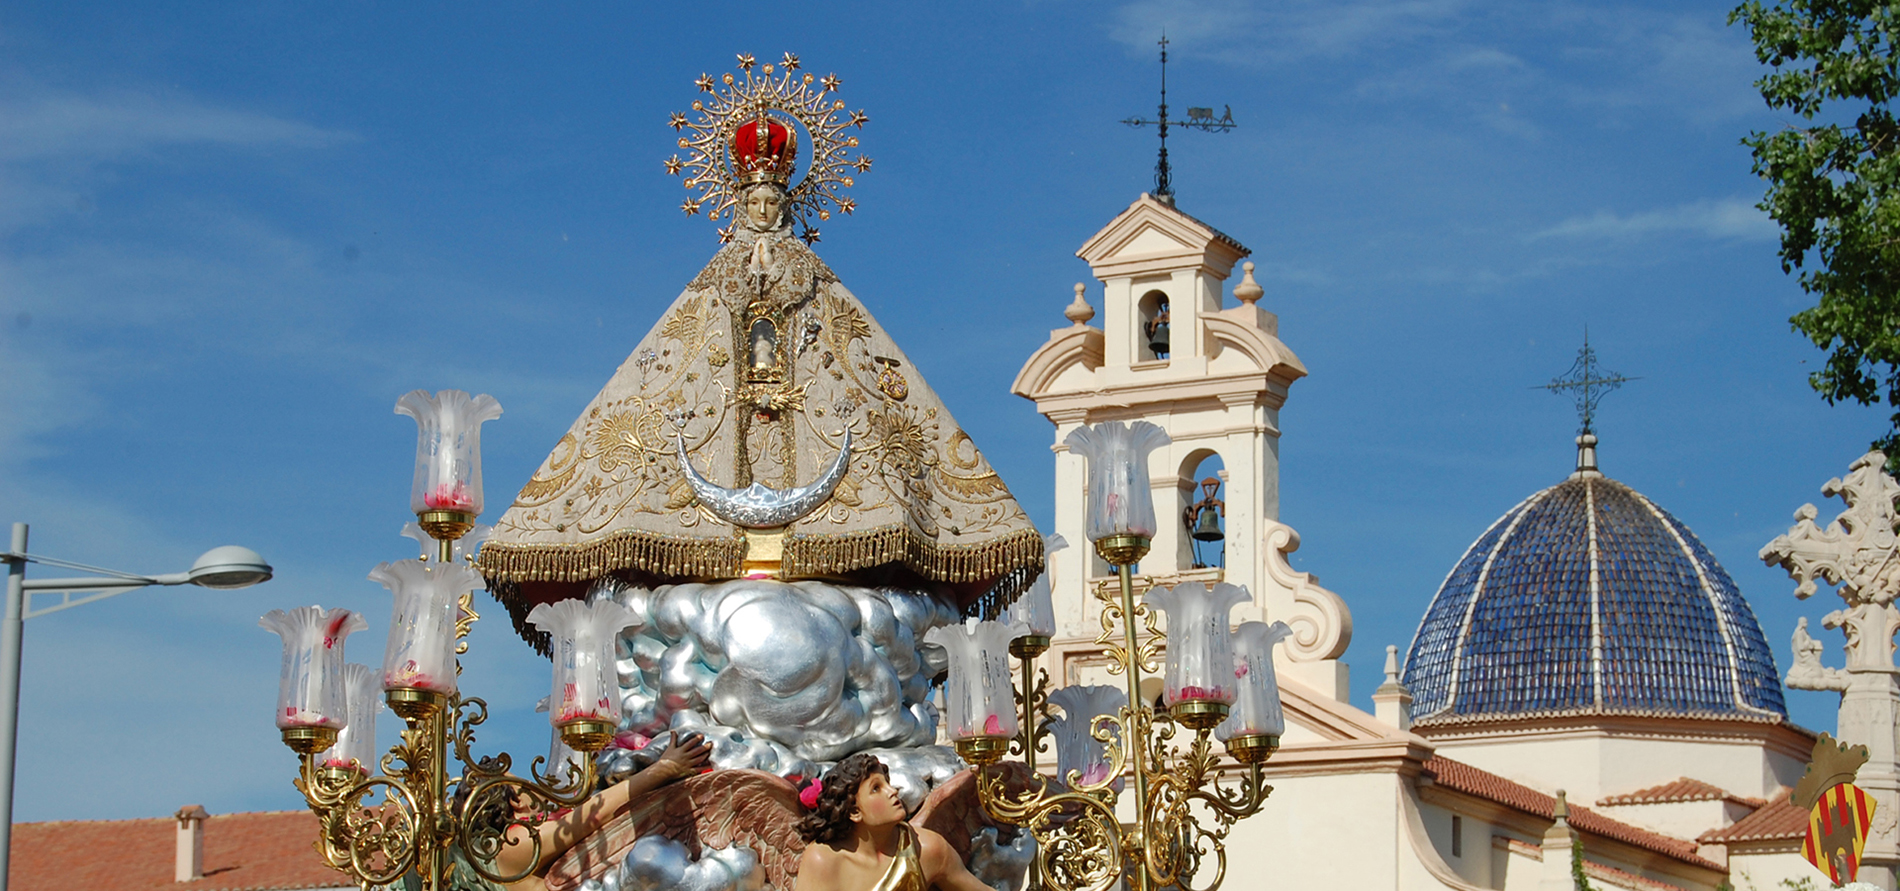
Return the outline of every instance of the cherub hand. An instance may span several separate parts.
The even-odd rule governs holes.
[[[657,761],[642,772],[652,772],[661,783],[669,782],[699,773],[710,762],[711,745],[702,734],[678,736]]]

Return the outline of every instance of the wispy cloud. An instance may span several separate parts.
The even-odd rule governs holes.
[[[1534,241],[1549,239],[1619,239],[1666,233],[1682,233],[1723,240],[1762,241],[1775,239],[1779,232],[1774,223],[1747,199],[1729,198],[1718,201],[1703,201],[1623,215],[1604,210],[1589,215],[1572,217],[1529,236],[1527,240]]]
[[[0,163],[37,159],[98,159],[119,157],[167,145],[208,144],[242,147],[277,145],[299,148],[319,148],[357,139],[356,135],[275,116],[203,104],[189,98],[127,93],[111,95],[48,94],[0,103]]]
[[[1296,56],[1344,56],[1438,32],[1466,3],[1462,0],[1349,0],[1345,2],[1294,2],[1266,5],[1238,0],[1137,0],[1116,9],[1110,27],[1110,37],[1133,48],[1149,49],[1164,30],[1172,43],[1231,61]]]
[[[1521,124],[1489,120],[1499,109],[1538,104],[1574,115],[1579,109],[1599,118],[1633,109],[1652,115],[1659,110],[1699,124],[1729,120],[1761,109],[1751,85],[1758,69],[1745,33],[1704,12],[1659,11],[1646,7],[1500,3],[1495,0],[1347,0],[1335,3],[1300,0],[1269,4],[1234,0],[1133,0],[1114,9],[1107,24],[1110,37],[1137,52],[1151,52],[1162,29],[1183,54],[1249,70],[1357,59],[1364,64],[1328,70],[1357,82],[1357,94],[1370,100],[1412,103],[1427,99],[1462,107],[1486,124],[1511,132],[1532,132]]]

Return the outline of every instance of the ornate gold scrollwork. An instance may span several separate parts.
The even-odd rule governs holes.
[[[978,799],[992,818],[1031,831],[1038,843],[1033,873],[1043,887],[1057,891],[1104,891],[1124,881],[1141,891],[1167,887],[1195,891],[1216,891],[1225,879],[1227,864],[1224,841],[1234,823],[1260,811],[1271,791],[1258,761],[1246,765],[1238,783],[1223,783],[1221,757],[1210,740],[1211,727],[1187,728],[1134,695],[1118,713],[1096,717],[1089,734],[1104,745],[1110,770],[1095,784],[1083,784],[1081,771],[1070,769],[1060,785],[1035,773],[1026,788],[1014,792],[1006,786],[1006,772],[992,767],[979,768]],[[1139,690],[1142,671],[1156,672],[1164,645],[1156,613],[1135,600],[1136,587],[1129,565],[1120,565],[1120,591],[1098,584],[1093,591],[1103,604],[1098,642],[1108,655],[1110,673],[1127,676],[1130,692]],[[1017,692],[1017,703],[1025,707],[1024,727],[1013,748],[1024,751],[1036,742],[1047,725],[1046,676],[1032,686],[1026,663],[1023,689]],[[1116,815],[1117,781],[1130,776],[1137,820],[1125,828]],[[1149,633],[1144,644],[1129,629],[1131,621]],[[1177,744],[1174,739],[1183,728],[1192,734]],[[1211,871],[1211,879],[1203,886],[1194,883]]]

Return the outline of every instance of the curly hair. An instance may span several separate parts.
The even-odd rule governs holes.
[[[824,777],[817,805],[809,810],[797,823],[796,830],[806,843],[817,842],[833,844],[847,837],[855,826],[850,814],[857,809],[857,797],[861,784],[873,774],[889,775],[888,768],[874,756],[867,753],[857,753],[837,763]]]

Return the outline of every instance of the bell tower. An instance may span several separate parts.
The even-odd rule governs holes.
[[[1339,660],[1351,638],[1351,615],[1341,599],[1286,563],[1288,554],[1299,546],[1298,533],[1279,521],[1279,415],[1292,383],[1308,373],[1296,355],[1278,338],[1277,316],[1256,305],[1264,293],[1247,265],[1230,302],[1223,292],[1235,264],[1251,252],[1239,242],[1150,194],[1144,194],[1077,251],[1100,285],[1101,325],[1081,283],[1064,315],[1070,320],[1027,360],[1011,387],[1055,425],[1055,528],[1072,546],[1053,555],[1052,585],[1059,625],[1052,667],[1074,683],[1091,663],[1099,609],[1089,590],[1113,574],[1086,543],[1086,462],[1068,453],[1061,441],[1078,425],[1114,420],[1146,420],[1166,430],[1173,443],[1152,454],[1150,470],[1159,528],[1138,573],[1157,584],[1219,580],[1246,586],[1254,601],[1235,610],[1236,619],[1286,620],[1296,633],[1278,652],[1285,672],[1337,700],[1347,698],[1347,667]],[[1200,497],[1194,472],[1211,455],[1223,463],[1224,536],[1219,558],[1199,567],[1193,555],[1187,509]]]

